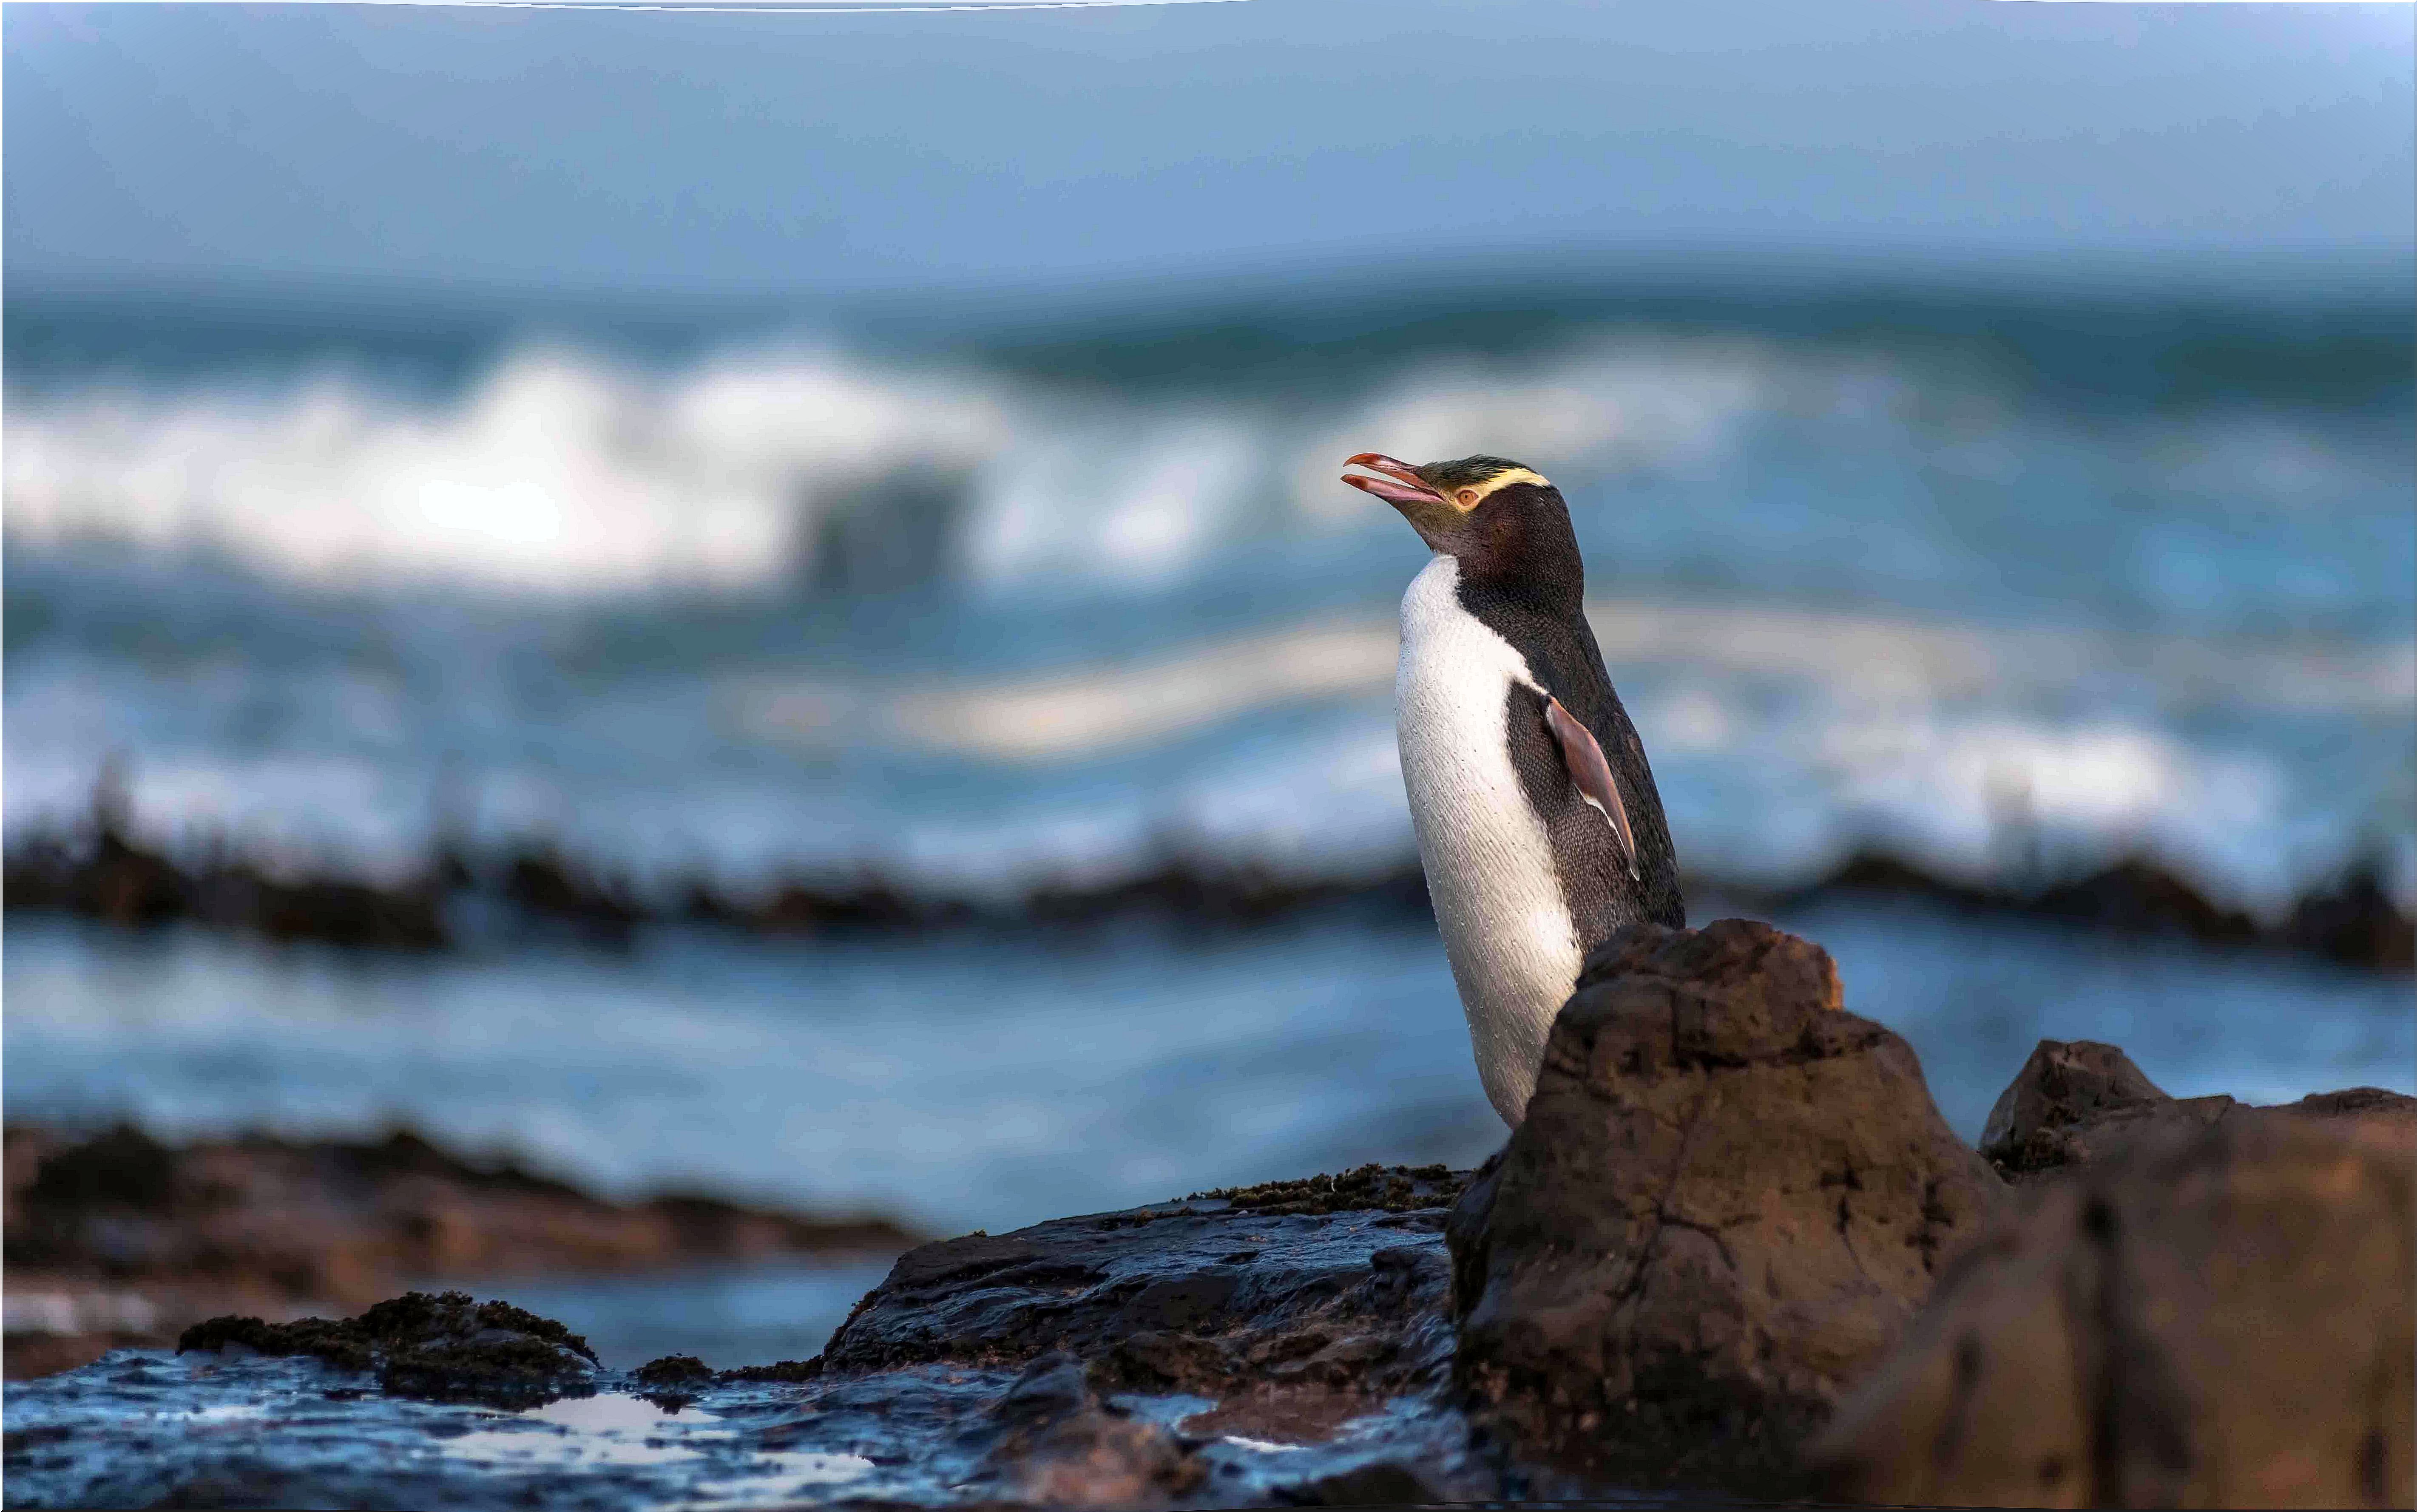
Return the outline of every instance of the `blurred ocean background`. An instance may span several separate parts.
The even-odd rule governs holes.
[[[10,839],[82,817],[105,763],[123,763],[135,832],[181,855],[230,845],[296,867],[401,880],[446,836],[494,846],[542,839],[661,899],[700,875],[742,897],[798,875],[1007,901],[1041,886],[1102,886],[1178,859],[1309,881],[1383,876],[1414,854],[1391,729],[1395,602],[1424,553],[1391,511],[1336,480],[1346,454],[1514,456],[1562,486],[1589,562],[1589,613],[1654,764],[1700,923],[1878,848],[1969,883],[2011,885],[2141,855],[2261,918],[2364,857],[2405,911],[2417,904],[2417,327],[2406,244],[2287,245],[2324,206],[2270,207],[2266,230],[2194,226],[2190,258],[2143,240],[2067,256],[2053,236],[1796,251],[1751,226],[1677,225],[1719,256],[1639,246],[1324,245],[1285,267],[1282,223],[1258,224],[1258,261],[1016,271],[987,285],[956,267],[743,287],[704,265],[602,294],[498,271],[450,289],[400,260],[346,284],[342,248],[287,277],[196,233],[157,266],[129,262],[136,243],[39,219],[103,141],[110,105],[60,102],[95,60],[235,46],[236,21],[98,19],[33,38],[11,14],[5,446],[6,822]],[[6,944],[6,1104],[10,1119],[137,1119],[155,1130],[417,1128],[625,1192],[679,1181],[804,1205],[879,1208],[942,1233],[1374,1160],[1475,1162],[1498,1142],[1433,929],[1341,905],[1224,932],[1150,924],[797,943],[653,926],[622,951],[486,934],[420,958],[10,915]],[[1782,914],[1838,956],[1851,1005],[1913,1039],[1949,1119],[1969,1136],[2038,1036],[2114,1039],[2170,1092],[2274,1100],[2361,1082],[2417,1091],[2417,1021],[2404,975],[1835,898]],[[312,48],[404,47],[402,22],[314,20]],[[2221,143],[2192,159],[2213,204],[2242,193]],[[1110,32],[1111,52],[1213,24],[1191,15]],[[542,267],[545,238],[504,208],[498,240]],[[484,84],[542,49],[514,32]],[[2377,159],[2409,160],[2394,103]]]

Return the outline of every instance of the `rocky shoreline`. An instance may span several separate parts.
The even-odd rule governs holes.
[[[7,1329],[0,1353],[11,1380],[77,1367],[116,1347],[167,1347],[189,1326],[216,1314],[247,1313],[274,1321],[356,1311],[422,1280],[452,1278],[490,1285],[518,1278],[644,1274],[709,1263],[878,1257],[908,1249],[918,1237],[882,1217],[822,1217],[752,1207],[700,1194],[666,1193],[637,1202],[611,1202],[509,1162],[474,1163],[402,1129],[376,1140],[289,1142],[262,1134],[171,1147],[129,1126],[83,1138],[45,1127],[12,1126],[5,1129]]]
[[[234,1317],[186,1332],[181,1352],[133,1350],[8,1391],[10,1504],[634,1505],[783,1501],[870,1506],[1317,1504],[1614,1497],[1652,1505],[1795,1497],[2027,1505],[2405,1505],[2414,1499],[2417,1099],[2363,1088],[2274,1108],[2166,1096],[2111,1046],[2043,1042],[1999,1100],[1978,1151],[1949,1134],[1902,1039],[1848,1010],[1826,954],[1770,927],[1732,919],[1692,932],[1638,928],[1597,953],[1556,1026],[1530,1118],[1478,1172],[1376,1168],[951,1239],[909,1249],[812,1360],[735,1372],[683,1355],[606,1372],[556,1323],[464,1295],[398,1297],[345,1323],[294,1328]]]
[[[399,950],[439,950],[459,943],[465,900],[515,933],[555,929],[601,946],[626,945],[641,927],[685,922],[765,936],[907,935],[962,929],[1078,930],[1134,916],[1171,920],[1191,928],[1250,928],[1315,909],[1346,905],[1411,922],[1433,916],[1416,856],[1378,875],[1306,879],[1207,863],[1173,853],[1150,872],[1100,884],[1043,884],[1011,900],[945,897],[868,870],[845,881],[796,875],[752,893],[699,873],[655,890],[572,855],[555,840],[530,839],[481,849],[440,839],[420,874],[398,883],[327,871],[297,872],[220,844],[183,858],[133,834],[121,798],[104,779],[86,824],[26,832],[8,852],[0,894],[7,909],[66,912],[132,929],[182,921],[266,937]],[[1884,851],[1861,851],[1805,885],[1778,890],[1713,878],[1690,878],[1690,890],[1776,911],[1836,897],[1913,897],[1959,913],[2039,920],[2081,929],[2191,941],[2209,947],[2290,951],[2356,968],[2397,973],[2417,969],[2417,925],[2383,887],[2379,862],[2359,860],[2300,898],[2280,920],[2268,923],[2218,904],[2172,869],[2135,855],[2083,874],[2032,883],[1961,883]]]

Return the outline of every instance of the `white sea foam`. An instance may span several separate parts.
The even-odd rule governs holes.
[[[1149,585],[1269,527],[1315,528],[1367,519],[1373,501],[1335,481],[1341,457],[1378,445],[1413,457],[1490,449],[1605,471],[1709,457],[1768,397],[1768,353],[1629,350],[1548,363],[1513,382],[1456,364],[1421,364],[1357,403],[1306,416],[1071,398],[974,374],[889,369],[819,348],[737,350],[662,374],[558,347],[519,350],[457,395],[406,398],[357,377],[327,372],[281,390],[98,388],[12,400],[6,421],[5,511],[11,535],[32,544],[99,536],[165,548],[208,547],[317,584],[426,578],[579,593],[676,583],[761,587],[810,565],[825,513],[868,507],[864,490],[910,466],[962,482],[967,498],[943,528],[946,565],[976,583],[1070,576]]]
[[[6,500],[10,532],[36,543],[95,534],[162,548],[213,547],[316,583],[430,576],[521,588],[592,591],[680,582],[736,587],[768,582],[797,567],[815,508],[904,460],[958,467],[997,450],[1005,421],[995,401],[935,379],[876,379],[813,352],[732,355],[663,378],[562,350],[533,349],[511,355],[468,391],[441,401],[409,401],[343,377],[326,376],[266,397],[209,389],[160,397],[108,390],[11,403],[7,424]]]

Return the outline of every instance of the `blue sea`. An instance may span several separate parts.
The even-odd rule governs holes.
[[[7,307],[5,819],[11,839],[82,815],[104,762],[123,763],[138,829],[172,850],[234,843],[285,866],[405,875],[447,825],[482,842],[544,837],[648,890],[701,870],[737,891],[873,870],[914,891],[1007,900],[1041,884],[1106,884],[1178,857],[1313,880],[1381,875],[1413,854],[1390,722],[1394,604],[1424,553],[1395,516],[1336,479],[1347,454],[1514,456],[1563,487],[1589,562],[1589,613],[1651,756],[1701,923],[1877,845],[1951,877],[2000,882],[2141,854],[2267,917],[2354,857],[2376,857],[2404,908],[2417,900],[2417,331],[2406,278],[2222,289],[1940,273],[1816,279],[1571,266],[1513,278],[1369,273],[1324,282],[818,310],[438,294],[249,292],[10,300]],[[141,937],[17,913],[6,934],[5,1096],[10,1119],[137,1117],[162,1130],[356,1131],[397,1121],[619,1191],[679,1182],[812,1206],[884,1209],[936,1232],[1014,1224],[1369,1159],[1474,1161],[1498,1142],[1433,930],[1341,909],[1216,935],[1132,927],[807,945],[657,928],[625,953],[484,940],[437,960],[347,954],[176,930]],[[2167,1090],[2274,1100],[2360,1082],[2417,1091],[2417,1021],[2405,978],[1891,905],[1828,902],[1783,917],[1839,957],[1850,1005],[1912,1039],[1949,1119],[1969,1136],[2038,1036],[2116,1039]]]

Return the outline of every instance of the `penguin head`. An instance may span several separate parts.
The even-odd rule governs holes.
[[[1499,457],[1476,456],[1414,467],[1380,454],[1363,453],[1349,458],[1345,463],[1381,476],[1345,474],[1343,480],[1394,506],[1433,550],[1458,558],[1465,573],[1491,579],[1573,579],[1579,572],[1575,538],[1560,491],[1530,468]]]

